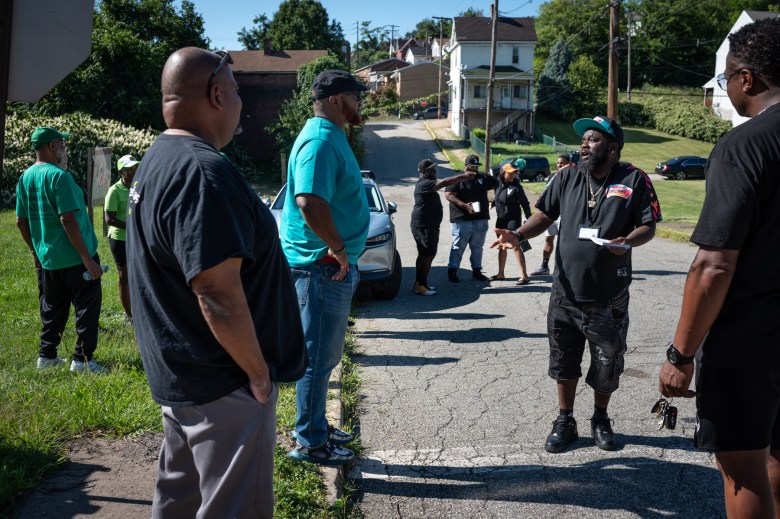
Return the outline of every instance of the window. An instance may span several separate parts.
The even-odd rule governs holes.
[[[512,97],[515,98],[523,98],[527,97],[526,92],[526,86],[524,85],[514,85],[513,88],[513,92]]]
[[[513,47],[512,52],[512,64],[518,64],[519,62],[519,54],[520,48],[518,47]]]
[[[476,98],[486,98],[486,85],[474,85],[473,92],[473,97]]]

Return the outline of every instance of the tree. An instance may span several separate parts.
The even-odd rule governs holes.
[[[96,117],[114,119],[138,128],[165,129],[160,107],[160,79],[163,66],[167,58],[173,51],[186,46],[209,47],[210,42],[204,35],[203,17],[195,12],[193,2],[183,0],[179,9],[175,7],[174,0],[100,0],[96,7],[93,24],[91,56],[37,103],[31,106],[31,112],[50,116],[82,111]]]
[[[537,94],[538,110],[543,113],[559,117],[571,101],[571,87],[568,76],[568,70],[572,60],[572,54],[563,40],[558,40],[553,47],[546,62],[544,70],[541,74]]]
[[[328,50],[337,56],[342,56],[342,47],[344,36],[340,23],[334,20],[330,22],[327,11],[318,0],[284,0],[279,6],[271,21],[263,14],[256,16],[253,20],[255,27],[248,30],[244,28],[238,33],[239,39],[246,48],[261,48],[264,37],[270,40],[272,50]]]
[[[420,41],[424,41],[428,38],[438,38],[440,33],[439,22],[440,20],[430,18],[426,18],[416,24],[415,29],[406,34],[406,39],[414,38]],[[449,38],[451,35],[452,23],[452,19],[441,20],[442,24],[442,33],[444,38]]]
[[[265,14],[260,14],[253,19],[254,28],[246,29],[244,26],[238,34],[238,38],[245,50],[258,50],[263,48],[265,38],[267,37],[268,29],[270,22]]]
[[[605,76],[587,55],[581,55],[568,66],[568,78],[572,91],[573,101],[570,105],[570,119],[582,117],[591,117],[596,113],[602,113],[602,107],[606,92]]]
[[[470,7],[469,8],[462,12],[457,16],[461,17],[484,17],[483,10],[478,8]]]
[[[315,60],[300,67],[297,72],[297,88],[292,98],[284,102],[280,111],[280,120],[267,128],[268,132],[274,133],[277,149],[281,151],[287,152],[291,149],[295,139],[309,118],[313,116],[312,101],[310,89],[317,75],[324,70],[335,69],[346,70],[346,65],[337,57],[330,55]]]
[[[359,36],[359,44],[353,55],[353,67],[357,68],[389,57],[389,33],[386,27],[371,27],[371,21],[361,22]]]

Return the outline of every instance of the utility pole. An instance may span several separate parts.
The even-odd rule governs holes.
[[[358,66],[358,61],[359,39],[359,28],[360,22],[356,20],[356,41],[354,49],[355,59],[353,60],[354,62],[354,70],[357,70]]]
[[[390,27],[391,27],[391,35],[389,47],[388,46],[389,57],[392,57],[393,55],[392,49],[393,45],[394,35],[395,28],[400,26],[394,25],[386,25]]]
[[[491,131],[491,118],[493,94],[493,86],[495,71],[495,62],[498,16],[498,0],[494,0],[494,4],[491,5],[492,32],[491,53],[491,60],[488,84],[487,89],[486,127],[485,144],[485,173],[490,174],[490,153]]]
[[[627,13],[628,29],[627,41],[628,45],[627,52],[627,98],[629,102],[631,99],[631,80],[632,76],[631,65],[631,40],[633,28],[633,13]]]
[[[607,116],[617,121],[618,111],[618,67],[617,40],[619,36],[618,14],[621,0],[612,0],[610,3],[610,31],[609,54],[608,90],[607,111]]]
[[[442,118],[442,102],[441,98],[442,94],[442,79],[443,49],[443,20],[448,19],[447,17],[443,17],[433,16],[432,19],[438,19],[440,28],[439,49],[439,67],[438,74],[439,72],[438,85],[438,113],[437,118],[440,119]]]

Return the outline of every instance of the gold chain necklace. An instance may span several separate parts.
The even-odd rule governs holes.
[[[596,199],[601,193],[604,188],[608,182],[609,177],[613,168],[608,172],[608,173],[604,181],[599,188],[595,193],[593,191],[590,177],[590,173],[587,173],[587,182],[590,194],[590,197],[588,201],[588,207],[592,209],[596,207],[597,203]]]

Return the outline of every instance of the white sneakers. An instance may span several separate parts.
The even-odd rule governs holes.
[[[70,369],[71,372],[76,373],[87,371],[98,373],[103,373],[108,372],[108,369],[93,360],[86,362],[78,361],[74,359],[71,364]]]
[[[67,363],[67,359],[56,357],[51,359],[43,357],[38,357],[37,362],[37,369],[45,369],[55,367]]]

